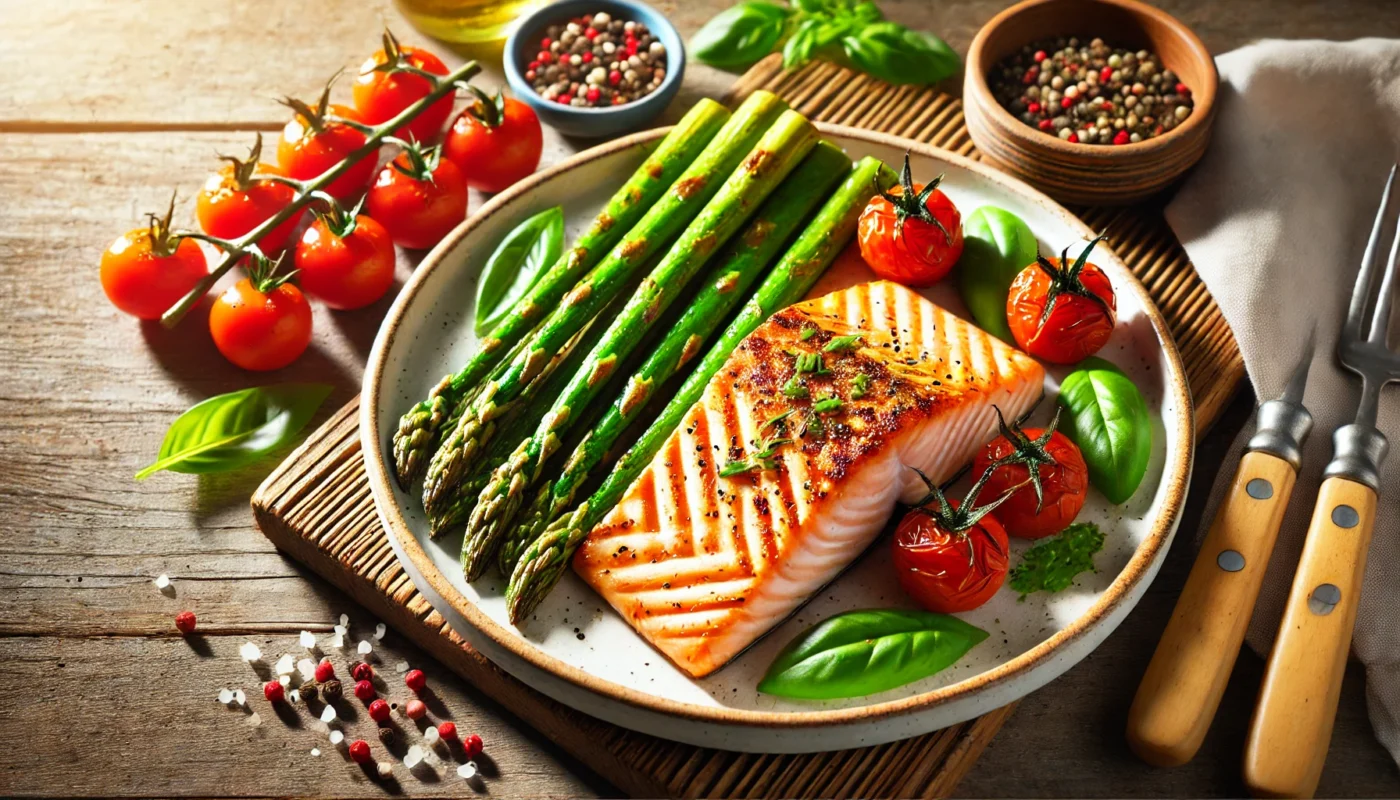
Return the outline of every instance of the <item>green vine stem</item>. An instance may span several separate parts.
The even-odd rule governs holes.
[[[377,152],[384,140],[448,93],[460,88],[469,90],[468,80],[480,71],[479,63],[471,60],[446,76],[421,73],[435,84],[428,94],[406,108],[395,117],[379,125],[366,129],[366,142],[329,170],[310,182],[296,182],[298,196],[286,207],[240,238],[223,243],[224,254],[213,270],[183,298],[162,316],[161,321],[166,328],[173,328],[243,256],[256,249],[253,243],[287,220],[304,212],[309,205],[318,199],[318,194],[338,178],[354,163]],[[209,239],[181,231],[182,236]]]

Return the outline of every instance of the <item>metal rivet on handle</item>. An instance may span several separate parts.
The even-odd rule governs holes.
[[[1245,566],[1245,559],[1242,554],[1235,550],[1227,549],[1220,552],[1217,558],[1217,563],[1220,568],[1228,572],[1237,572],[1242,570]]]
[[[1261,500],[1269,499],[1273,494],[1273,488],[1271,484],[1268,480],[1261,478],[1256,478],[1249,481],[1246,486],[1247,494],[1254,499]]]
[[[1331,613],[1341,599],[1341,592],[1338,586],[1328,583],[1324,583],[1315,588],[1308,600],[1309,609],[1316,615],[1326,615]]]
[[[1347,529],[1354,527],[1359,523],[1359,513],[1352,507],[1345,504],[1341,504],[1333,508],[1331,519],[1333,523],[1342,528]]]

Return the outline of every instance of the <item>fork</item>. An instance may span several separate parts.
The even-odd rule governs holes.
[[[1337,428],[1333,436],[1334,456],[1326,468],[1277,639],[1271,652],[1247,742],[1244,763],[1244,781],[1255,796],[1309,797],[1315,792],[1330,740],[1356,616],[1380,488],[1379,470],[1388,448],[1386,437],[1375,427],[1380,392],[1386,384],[1400,379],[1400,354],[1388,350],[1386,341],[1400,264],[1400,229],[1396,232],[1368,325],[1366,313],[1372,294],[1379,245],[1397,169],[1392,167],[1364,254],[1337,349],[1340,365],[1362,378],[1362,392],[1354,422]]]

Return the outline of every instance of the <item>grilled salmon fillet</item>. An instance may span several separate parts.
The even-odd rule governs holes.
[[[576,555],[573,568],[655,647],[693,677],[702,677],[718,669],[777,624],[860,555],[885,526],[898,501],[915,502],[927,491],[910,465],[940,482],[952,477],[996,432],[995,403],[1010,420],[1030,410],[1042,393],[1044,370],[1032,359],[899,284],[877,281],[828,294],[781,310],[744,339],[619,505],[594,529]]]

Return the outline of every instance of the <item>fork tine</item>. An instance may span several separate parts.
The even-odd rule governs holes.
[[[1373,279],[1376,257],[1393,184],[1396,176],[1397,166],[1393,165],[1389,175],[1365,250],[1354,288],[1343,333],[1342,340],[1360,341],[1365,336],[1362,327],[1365,310]]]
[[[1389,254],[1386,269],[1384,273],[1368,339],[1370,343],[1385,345],[1389,328],[1391,310],[1394,299],[1397,270],[1400,265],[1400,223],[1397,228]]]

